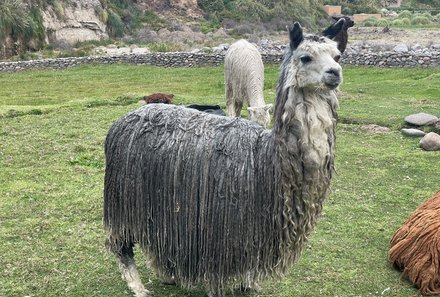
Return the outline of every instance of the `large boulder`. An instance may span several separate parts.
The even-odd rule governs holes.
[[[436,151],[440,150],[440,135],[436,134],[438,133],[431,132],[427,134],[420,140],[420,142],[419,143],[421,148],[427,151]]]
[[[436,116],[425,113],[420,113],[416,114],[413,114],[406,117],[405,117],[404,121],[412,125],[419,126],[429,125],[433,125],[439,120]]]

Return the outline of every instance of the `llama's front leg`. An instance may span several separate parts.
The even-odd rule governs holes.
[[[248,271],[244,280],[241,285],[240,290],[243,292],[254,293],[258,293],[261,291],[261,287],[258,284],[255,279],[255,273],[250,271]]]
[[[152,297],[152,292],[146,290],[140,278],[134,259],[133,244],[129,244],[131,245],[124,246],[118,251],[115,253],[119,262],[119,266],[122,274],[122,278],[126,281],[128,286],[130,290],[134,293],[135,297]]]
[[[209,287],[208,297],[225,297],[225,291],[222,285],[221,285],[216,282],[210,282]]]

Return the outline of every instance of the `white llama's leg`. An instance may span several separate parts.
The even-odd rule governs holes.
[[[235,100],[234,100],[232,87],[228,84],[226,84],[225,91],[226,100],[227,114],[228,116],[233,117],[237,116],[235,113]]]
[[[235,111],[236,117],[240,117],[241,116],[241,112],[243,104],[243,101],[241,100],[236,100],[235,105]]]

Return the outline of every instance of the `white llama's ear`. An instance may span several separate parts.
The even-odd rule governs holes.
[[[330,26],[322,32],[322,35],[329,38],[329,39],[333,39],[342,29],[344,25],[346,19],[342,18],[335,23]]]
[[[295,21],[292,27],[288,28],[289,31],[290,47],[292,51],[295,50],[304,39],[303,35],[303,31],[299,23]]]

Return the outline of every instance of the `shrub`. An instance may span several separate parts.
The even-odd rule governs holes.
[[[114,12],[110,10],[108,14],[107,26],[108,26],[109,35],[113,37],[122,37],[124,34],[124,24],[120,16]]]
[[[225,7],[224,4],[223,0],[198,0],[197,3],[199,7],[209,14],[217,14],[223,11]]]
[[[379,26],[379,24],[378,19],[374,17],[371,17],[367,19],[362,22],[362,25],[368,27]]]
[[[386,19],[379,19],[381,20],[377,20],[376,25],[379,26],[388,26],[390,25],[390,21]]]
[[[403,20],[404,19],[396,19],[392,21],[392,25],[396,27],[400,27],[404,25]],[[405,19],[408,20],[409,22],[409,19]]]
[[[429,19],[427,17],[423,16],[416,16],[411,20],[411,24],[414,25],[427,25],[431,23]]]
[[[376,22],[377,21],[371,20],[366,20],[362,22],[362,25],[366,27],[373,27],[377,25]]]
[[[398,18],[406,18],[411,19],[412,17],[413,16],[411,12],[407,10],[403,10],[403,11],[399,13]]]
[[[149,25],[152,29],[156,31],[162,28],[166,27],[166,21],[161,18],[154,13],[154,11],[146,9],[144,13],[140,18],[140,21]]]
[[[63,19],[65,14],[63,3],[57,0],[56,0],[54,1],[53,2],[53,8],[55,12],[59,19]]]
[[[180,49],[179,45],[166,43],[160,42],[162,43],[155,43],[148,45],[148,48],[153,52],[172,52],[179,51]]]

